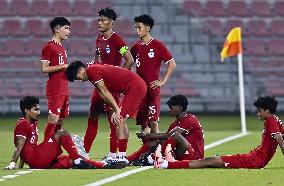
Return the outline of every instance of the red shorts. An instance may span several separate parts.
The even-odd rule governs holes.
[[[124,118],[135,118],[136,116],[137,111],[143,99],[146,95],[147,89],[147,87],[145,83],[142,79],[137,79],[130,87],[128,91],[125,94],[123,99],[121,103],[121,116]]]
[[[150,122],[155,121],[159,121],[160,111],[160,94],[152,95],[147,93],[147,95],[142,101],[140,105],[137,113],[136,122],[137,125],[145,126],[149,124]]]
[[[224,163],[227,168],[242,168],[253,169],[262,168],[265,166],[263,158],[259,156],[251,154],[235,154],[237,155],[233,155],[221,156],[221,160],[222,159]]]
[[[65,118],[69,116],[69,96],[67,95],[61,95],[57,96],[47,96],[48,104],[48,112],[51,113],[55,114],[60,116],[60,118]]]
[[[192,144],[190,144],[188,149],[182,157],[178,158],[175,158],[180,161],[187,160],[197,160],[205,158],[201,156],[196,152],[195,152],[191,145]]]

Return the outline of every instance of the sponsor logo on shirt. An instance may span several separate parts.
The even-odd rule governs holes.
[[[106,53],[110,53],[110,49],[109,45],[107,45],[105,51],[106,49]]]
[[[150,51],[148,53],[149,58],[154,58],[154,56],[155,54],[153,49],[150,49]]]

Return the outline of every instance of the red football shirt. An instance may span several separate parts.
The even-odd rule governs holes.
[[[172,56],[164,44],[158,40],[153,38],[147,43],[146,44],[140,41],[135,44],[130,50],[132,55],[135,60],[136,64],[137,73],[146,83],[149,87],[150,82],[159,79],[160,73],[161,62],[167,63],[167,62],[174,58]]]
[[[130,88],[131,84],[136,83],[137,83],[137,79],[141,78],[140,77],[132,72],[126,69],[117,66],[107,65],[98,64],[94,64],[87,68],[86,71],[88,78],[89,81],[94,85],[99,82],[103,80],[107,88],[111,91],[113,91],[121,93],[125,93]]]
[[[122,54],[120,53],[120,49],[125,46],[127,46],[125,42],[123,40],[117,33],[113,32],[108,38],[104,38],[103,35],[99,35],[97,38],[96,43],[96,51],[99,55],[102,63],[116,66],[120,66],[122,61]]]
[[[204,157],[204,136],[203,132],[202,127],[197,117],[191,114],[186,114],[181,120],[177,120],[172,123],[168,129],[167,133],[168,132],[169,132],[177,127],[186,131],[187,132],[183,133],[183,137],[192,145],[192,147],[196,153],[198,153],[200,157]]]
[[[49,96],[65,95],[69,95],[68,82],[67,77],[64,69],[61,70],[53,73],[49,73],[49,78],[46,85],[46,95]],[[67,64],[67,55],[66,51],[62,45],[52,40],[51,40],[43,47],[42,52],[42,60],[46,60],[49,61],[49,66],[55,66],[60,65]]]
[[[278,144],[274,137],[275,134],[279,133],[283,135],[284,133],[282,122],[277,116],[273,115],[267,119],[264,124],[264,129],[262,137],[262,143],[257,148],[252,151],[251,150],[251,154],[258,155],[264,158],[264,165],[268,165],[267,164],[271,159],[275,153],[277,148]]]
[[[26,119],[22,118],[20,118],[17,122],[14,131],[14,143],[16,146],[16,137],[18,136],[22,137],[26,139],[25,147],[31,145],[37,145],[38,137],[38,133],[37,122],[32,123]]]

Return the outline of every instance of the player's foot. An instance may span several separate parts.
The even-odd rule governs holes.
[[[173,162],[175,160],[172,154],[172,149],[171,144],[167,144],[165,151],[165,160],[169,162]]]
[[[134,166],[150,166],[154,164],[151,164],[148,160],[148,156],[151,154],[147,153],[142,155],[139,157],[139,159],[133,161],[132,164]]]
[[[95,166],[88,163],[82,159],[81,159],[79,163],[77,165],[74,161],[74,165],[73,168],[80,169],[95,169],[96,167]]]
[[[117,156],[116,160],[120,162],[123,162],[126,163],[128,166],[129,162],[126,156]]]
[[[104,161],[110,159],[116,159],[117,156],[116,153],[111,153],[107,154],[107,155],[103,157],[102,161]]]
[[[127,163],[118,161],[118,159],[108,159],[108,160],[103,162],[105,162],[105,166],[104,164],[103,169],[120,169],[124,168],[128,165]]]
[[[161,145],[159,144],[155,152],[154,167],[157,169],[161,168],[160,167],[161,162],[162,164],[163,158],[161,152]]]

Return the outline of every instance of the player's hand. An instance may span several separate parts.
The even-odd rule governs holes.
[[[120,110],[118,111],[113,113],[111,117],[111,119],[113,122],[113,123],[117,125],[117,124],[121,123],[123,119],[121,115],[120,114]]]
[[[3,169],[8,170],[16,169],[17,167],[16,168],[16,163],[14,162],[10,162],[10,164]]]
[[[50,123],[57,124],[59,119],[59,115],[54,114],[50,112],[49,111],[47,123]]]
[[[164,85],[164,82],[161,80],[154,80],[156,81],[152,81],[150,84],[150,87],[154,89],[155,89]]]
[[[67,68],[69,64],[63,64],[62,67],[64,69],[66,69]]]
[[[141,139],[145,138],[147,134],[143,131],[139,132],[137,132],[136,135],[139,139]]]

